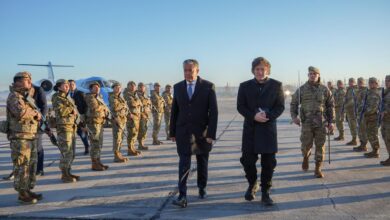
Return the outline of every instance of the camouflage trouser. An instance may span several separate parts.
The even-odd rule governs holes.
[[[313,145],[313,141],[315,145],[315,161],[320,162],[322,162],[325,158],[325,147],[326,135],[326,131],[325,127],[315,127],[310,124],[307,124],[303,123],[302,126],[301,131],[301,135],[300,139],[302,144],[301,147],[302,155],[305,157],[309,157],[311,154],[311,149]]]
[[[382,121],[381,127],[381,131],[382,137],[385,143],[387,150],[387,151],[390,157],[390,121]]]
[[[346,115],[348,119],[348,123],[352,137],[354,138],[352,139],[356,139],[357,133],[357,126],[355,112],[353,108],[351,109],[345,109]]]
[[[367,129],[365,121],[365,117],[363,116],[362,120],[360,120],[360,115],[358,118],[358,122],[361,122],[359,126],[358,132],[358,136],[361,143],[361,145],[366,145],[368,141],[367,133]]]
[[[339,132],[339,135],[342,136],[344,135],[344,123],[343,125],[344,119],[344,114],[341,113],[341,108],[335,108],[335,114],[336,126]]]
[[[134,152],[135,152],[135,142],[138,136],[139,129],[140,123],[140,119],[137,117],[133,117],[133,118],[127,121],[128,139],[127,137],[128,150]]]
[[[144,145],[144,141],[146,138],[147,131],[148,127],[148,120],[147,118],[143,118],[141,117],[139,125],[139,129],[138,136],[139,145],[142,146]]]
[[[57,128],[57,132],[58,146],[60,150],[61,154],[61,158],[60,160],[59,167],[61,170],[65,169],[70,169],[75,157],[76,136],[76,128],[72,131],[66,130],[59,128]]]
[[[88,122],[87,127],[89,130],[90,134],[89,136],[91,148],[90,153],[91,159],[100,159],[102,144],[103,146],[103,124],[97,124],[89,123]]]
[[[367,132],[367,136],[369,141],[372,148],[372,149],[376,150],[379,149],[379,145],[378,130],[377,119],[377,115],[375,114],[363,118],[366,125]]]
[[[160,130],[161,124],[163,113],[155,112],[153,112],[153,131],[152,135],[153,141],[157,141],[158,139],[158,135]]]
[[[164,113],[165,129],[166,134],[169,139],[170,122],[170,118],[171,114],[169,111],[165,111]]]
[[[124,133],[124,129],[126,125],[126,121],[121,121],[120,120],[119,125],[115,122],[112,123],[113,141],[113,151],[120,151],[122,146],[123,137]]]
[[[37,157],[37,145],[36,147],[37,142],[34,138],[34,140],[14,139],[10,141],[11,154],[11,158],[13,162],[14,170],[14,189],[19,192],[24,191],[28,191],[34,188],[36,181]]]

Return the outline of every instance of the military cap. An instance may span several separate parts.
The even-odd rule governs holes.
[[[170,88],[173,87],[169,84],[168,84],[164,87],[166,88]]]
[[[137,84],[133,81],[129,81],[127,84],[128,86],[131,85],[135,85]]]
[[[337,80],[337,84],[340,84],[344,82],[341,80]]]
[[[316,67],[312,66],[309,66],[308,69],[309,72],[312,71],[318,74],[320,74],[320,70]]]
[[[89,89],[91,89],[93,85],[97,85],[99,88],[100,86],[99,82],[95,81],[92,81],[89,86]]]
[[[378,84],[378,82],[377,78],[373,77],[370,77],[369,79],[369,83],[374,83]]]
[[[69,81],[64,79],[58,79],[56,82],[57,85],[65,83],[69,83]]]
[[[138,85],[138,87],[143,86],[145,86],[143,82],[139,82]]]
[[[349,80],[347,81],[351,82],[355,82],[355,79],[353,78],[349,78]]]
[[[27,78],[31,79],[31,73],[30,73],[26,71],[22,71],[24,72],[19,72],[15,74],[14,78]]]
[[[116,86],[120,86],[122,85],[118,82],[114,82],[111,87],[111,88],[115,88]]]
[[[356,80],[358,80],[358,82],[360,82],[364,83],[365,81],[366,80],[362,77],[360,77]]]
[[[156,86],[160,87],[160,85],[157,81],[155,84],[154,82],[154,86]]]

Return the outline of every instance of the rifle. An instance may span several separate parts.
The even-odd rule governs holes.
[[[385,91],[384,87],[382,87],[381,92],[381,98],[378,109],[379,113],[377,124],[379,128],[381,126],[382,118],[382,114],[384,111],[384,89]]]
[[[35,103],[35,100],[29,95],[24,96],[25,100],[29,105],[31,107],[38,112],[41,116],[41,121],[40,121],[38,126],[39,130],[45,133],[49,136],[50,140],[53,145],[58,146],[57,138],[55,136],[51,130],[45,115],[43,115],[38,107]]]
[[[330,165],[331,161],[331,148],[330,135],[331,131],[328,129],[327,135],[328,141],[328,162]]]
[[[361,124],[362,120],[363,116],[364,118],[364,113],[366,109],[366,105],[368,94],[368,87],[366,90],[365,98],[364,96],[363,106],[361,111],[359,115],[358,123],[357,128],[358,126],[358,132],[360,129]]]

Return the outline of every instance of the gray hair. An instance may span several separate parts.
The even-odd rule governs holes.
[[[191,64],[194,65],[198,70],[199,68],[199,64],[197,60],[193,59],[188,59],[183,62],[183,66],[187,64]]]

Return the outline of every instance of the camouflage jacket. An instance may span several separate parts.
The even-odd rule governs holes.
[[[354,87],[348,87],[346,93],[344,103],[344,108],[347,109],[354,109],[355,107],[355,103],[356,99],[357,86],[352,86]]]
[[[368,89],[367,87],[360,87],[362,88],[358,88],[356,92],[356,99],[357,109],[359,113],[362,111],[364,103],[364,100],[367,93]]]
[[[125,121],[129,111],[128,107],[125,100],[121,95],[117,95],[112,92],[109,95],[109,102],[113,118],[116,120]]]
[[[87,93],[85,97],[86,105],[87,103],[86,121],[87,123],[100,124],[104,124],[106,118],[108,114],[107,106],[105,105],[101,95],[91,94],[93,93]]]
[[[365,105],[364,118],[365,116],[368,120],[369,117],[374,117],[375,119],[378,113],[381,96],[380,98],[380,91],[377,89],[369,89],[367,92],[366,107]]]
[[[132,92],[125,89],[123,93],[124,98],[126,101],[127,105],[129,109],[129,113],[133,119],[133,117],[140,118],[142,103],[136,92]]]
[[[298,109],[300,104],[300,110],[299,115],[301,119],[302,123],[306,123],[311,124],[315,126],[322,126],[324,121],[333,122],[334,118],[334,101],[330,91],[327,87],[319,83],[313,84],[307,82],[303,85],[293,94],[292,99],[290,106],[290,111],[292,119],[298,117]],[[298,103],[298,93],[300,96],[300,103]]]
[[[63,92],[59,91],[52,96],[52,103],[55,114],[57,128],[59,127],[69,130],[75,129],[76,121],[79,116],[76,105],[74,103],[73,99],[67,97],[67,94]]]
[[[165,112],[169,112],[170,114],[172,105],[173,99],[173,97],[171,93],[169,92],[164,91],[162,94],[162,96],[165,102],[164,109]]]
[[[383,102],[383,110],[384,114],[383,121],[388,122],[390,122],[390,89],[385,89],[384,93]]]
[[[138,93],[138,97],[139,97],[142,104],[141,109],[141,119],[149,119],[149,113],[151,112],[151,108],[152,104],[150,100],[147,96],[142,93]]]
[[[344,102],[345,94],[345,90],[342,88],[338,88],[334,94],[335,108],[342,108]]]
[[[152,111],[153,112],[163,113],[164,111],[164,106],[165,102],[163,97],[158,93],[155,91],[153,91],[151,95]]]
[[[11,139],[24,139],[31,140],[36,138],[36,134],[38,130],[38,122],[37,118],[40,113],[36,110],[27,102],[25,97],[28,95],[28,91],[17,89],[11,86],[10,89],[10,93],[7,99],[7,117],[9,125],[8,138]]]

